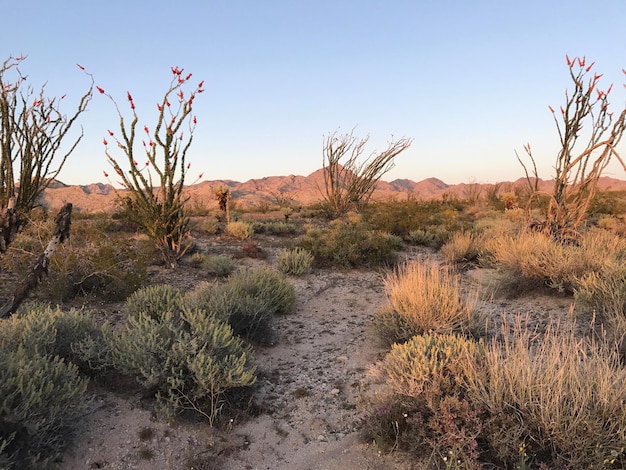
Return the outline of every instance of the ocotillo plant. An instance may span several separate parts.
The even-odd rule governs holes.
[[[368,159],[361,161],[364,149],[370,137],[358,138],[352,133],[339,135],[335,132],[324,138],[323,153],[323,167],[324,187],[319,189],[324,200],[333,216],[337,217],[345,214],[350,210],[358,210],[369,200],[380,178],[394,167],[394,158],[409,147],[412,143],[412,139],[403,138],[389,142],[387,149],[379,153],[375,153]]]
[[[193,74],[183,74],[183,69],[171,67],[173,78],[161,102],[156,105],[158,111],[156,124],[153,128],[143,125],[144,138],[140,141],[143,149],[137,152],[137,128],[139,119],[131,93],[126,94],[132,117],[130,123],[126,122],[115,100],[99,86],[97,90],[109,98],[115,106],[119,116],[120,138],[112,131],[108,130],[108,137],[114,141],[126,158],[119,160],[114,156],[106,137],[103,141],[107,158],[120,180],[120,184],[128,191],[129,214],[134,220],[156,244],[166,262],[173,267],[189,248],[188,227],[189,218],[186,209],[186,198],[183,193],[185,179],[190,169],[186,156],[192,142],[197,120],[192,114],[192,106],[197,94],[204,92],[202,80],[190,94],[183,91]],[[108,178],[108,172],[103,175]]]
[[[11,56],[0,65],[0,253],[4,253],[16,234],[25,224],[29,215],[42,193],[57,176],[69,155],[75,150],[83,135],[82,131],[69,146],[64,142],[80,114],[84,112],[92,97],[93,79],[89,88],[82,96],[74,113],[68,116],[62,113],[60,106],[66,95],[59,98],[45,96],[45,84],[38,89],[27,84],[25,76],[19,68],[25,57],[15,57]],[[84,71],[83,66],[77,66]]]
[[[528,214],[534,200],[541,195],[547,195],[549,199],[544,221],[539,221],[538,225],[542,230],[559,239],[569,239],[576,236],[578,228],[585,219],[589,205],[596,192],[598,180],[613,157],[626,169],[624,163],[616,149],[626,128],[626,109],[622,109],[617,115],[610,111],[608,97],[612,89],[612,85],[605,89],[600,88],[600,79],[602,75],[592,71],[594,63],[587,64],[585,57],[571,59],[566,56],[569,73],[574,85],[573,92],[565,91],[566,104],[560,107],[560,113],[549,107],[555,121],[560,141],[560,146],[555,165],[554,186],[551,193],[545,194],[538,190],[537,183],[538,179],[537,168],[530,144],[525,145],[524,149],[532,164],[532,179],[521,157],[517,156],[525,171],[532,193],[528,207]]]

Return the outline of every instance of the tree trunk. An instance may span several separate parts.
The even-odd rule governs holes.
[[[0,318],[6,318],[14,314],[33,288],[40,282],[44,274],[47,274],[51,257],[59,244],[63,243],[70,235],[72,204],[68,202],[60,211],[55,220],[55,230],[52,238],[44,251],[39,257],[35,265],[29,273],[17,288],[13,296],[5,305],[0,308]]]

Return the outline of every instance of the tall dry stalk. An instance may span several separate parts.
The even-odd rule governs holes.
[[[573,91],[565,91],[566,104],[560,107],[560,115],[549,105],[560,138],[560,149],[556,157],[554,183],[551,194],[538,190],[538,176],[536,163],[529,143],[523,147],[530,160],[532,167],[532,178],[526,165],[516,152],[517,159],[523,167],[532,193],[527,208],[529,219],[531,206],[541,196],[547,196],[549,200],[545,213],[545,219],[534,223],[535,227],[559,239],[569,239],[577,236],[579,227],[586,218],[589,206],[597,190],[597,182],[613,157],[626,169],[624,162],[616,150],[626,128],[626,109],[621,110],[617,115],[610,111],[608,97],[612,89],[612,84],[605,91],[599,87],[602,75],[591,71],[595,63],[587,64],[584,57],[571,59],[566,56],[570,77],[574,85]]]

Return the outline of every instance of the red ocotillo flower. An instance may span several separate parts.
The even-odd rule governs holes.
[[[107,172],[105,171],[103,171],[103,174],[105,178],[108,178],[109,176]]]
[[[106,93],[105,92],[104,89],[100,88],[102,87],[96,86],[97,91],[102,94]]]

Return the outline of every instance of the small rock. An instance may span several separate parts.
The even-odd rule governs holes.
[[[341,391],[337,388],[335,388],[330,391],[331,396],[332,395],[335,396],[339,394],[340,392]]]

